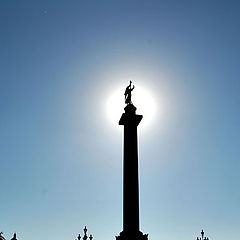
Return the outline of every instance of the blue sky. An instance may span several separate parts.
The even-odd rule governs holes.
[[[113,239],[122,229],[122,136],[121,127],[111,125],[106,114],[106,100],[117,87],[125,87],[131,77],[137,89],[138,84],[147,88],[154,96],[158,113],[148,131],[139,130],[139,141],[141,230],[149,235],[150,240],[159,239],[177,240],[195,239],[203,228],[210,239],[225,239],[238,240],[240,236],[239,180],[240,128],[240,68],[239,64],[240,50],[240,3],[236,1],[128,1],[36,0],[2,0],[0,4],[0,146],[1,179],[0,218],[0,229],[9,240],[15,230],[20,240],[41,239],[57,240],[72,239],[87,225],[96,240]]]

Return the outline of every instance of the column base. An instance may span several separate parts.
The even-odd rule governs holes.
[[[140,231],[136,233],[130,233],[122,231],[119,236],[116,236],[116,240],[148,240],[148,234],[144,234],[141,232]]]

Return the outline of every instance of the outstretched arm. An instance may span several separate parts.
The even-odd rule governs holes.
[[[129,88],[131,88],[132,81],[130,80]]]

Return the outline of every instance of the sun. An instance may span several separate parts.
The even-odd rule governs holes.
[[[142,115],[143,115],[143,119],[140,125],[142,129],[149,125],[153,121],[156,114],[156,106],[154,98],[150,92],[150,91],[145,88],[141,86],[137,85],[133,91],[132,92],[132,102],[137,109],[136,113]],[[113,92],[107,100],[106,103],[106,107],[107,117],[112,125],[118,125],[118,122],[121,116],[124,111],[124,107],[126,106],[124,102],[124,96],[125,88],[123,87],[124,88],[119,88]]]

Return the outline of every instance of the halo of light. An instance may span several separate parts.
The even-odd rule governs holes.
[[[142,129],[149,125],[153,120],[155,116],[156,112],[156,105],[154,99],[147,89],[140,86],[136,86],[132,93],[132,101],[134,105],[137,109],[136,113],[142,115],[143,115],[143,119],[140,125]],[[124,107],[126,106],[124,102],[124,96],[125,88],[120,88],[116,90],[112,93],[112,94],[107,100],[106,108],[107,114],[106,114],[108,118],[110,121],[111,125],[116,126],[118,125],[118,122],[121,116],[124,111]]]

